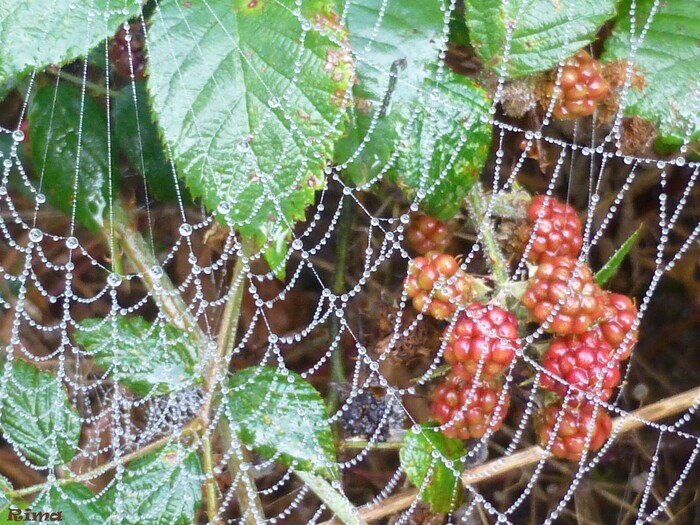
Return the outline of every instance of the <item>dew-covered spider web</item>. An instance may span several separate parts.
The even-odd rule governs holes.
[[[2,375],[0,382],[1,473],[8,481],[5,500],[48,512],[63,508],[65,523],[291,523],[386,523],[397,524],[562,523],[694,523],[700,520],[696,491],[700,429],[697,424],[698,348],[698,126],[700,106],[699,8],[687,5],[689,21],[675,38],[688,53],[678,59],[692,74],[673,99],[640,90],[656,88],[646,61],[660,36],[654,22],[684,11],[681,0],[630,2],[597,2],[504,0],[492,4],[508,23],[480,44],[474,42],[485,21],[464,25],[486,2],[379,0],[314,1],[298,0],[106,2],[66,3],[65,20],[54,29],[74,44],[58,65],[25,58],[53,55],[35,35],[36,53],[8,44],[0,65],[11,73],[13,56],[23,65],[4,87],[0,119],[0,276]],[[432,393],[446,373],[444,354],[450,332],[468,304],[440,321],[416,310],[403,285],[415,254],[405,240],[413,217],[422,210],[449,209],[461,185],[480,171],[481,180],[453,211],[451,248],[462,269],[487,287],[483,309],[510,306],[521,318],[514,359],[503,373],[495,410],[507,410],[503,426],[488,425],[482,437],[466,440],[457,456],[428,446],[443,434],[429,424]],[[616,352],[634,346],[627,362],[611,356],[606,369],[620,367],[620,385],[609,399],[570,385],[540,364],[557,310],[539,326],[517,300],[536,270],[528,259],[534,236],[522,236],[528,192],[571,204],[581,217],[584,241],[577,264],[599,270],[638,227],[640,233],[605,288],[633,297],[639,314]],[[617,68],[614,101],[586,118],[564,121],[553,117],[558,94],[544,99],[535,85],[542,74],[558,88],[565,61],[581,48]],[[580,460],[563,460],[550,454],[563,417],[558,418],[548,441],[538,442],[538,417],[553,398],[540,385],[544,376],[563,386],[564,400],[581,399],[614,421],[601,448],[592,448],[593,424],[582,438]],[[526,47],[540,45],[537,32],[525,37],[518,28],[552,12],[557,24],[556,42],[541,50],[553,66],[533,70]],[[657,127],[675,130],[663,150],[652,148],[654,125],[646,124],[641,94],[666,108]],[[423,475],[417,475],[401,444],[408,432],[428,450]],[[24,22],[0,2],[3,47]],[[585,8],[601,19],[590,38],[581,35]],[[431,486],[442,487],[444,508],[431,508]],[[458,76],[480,87],[460,95]]]

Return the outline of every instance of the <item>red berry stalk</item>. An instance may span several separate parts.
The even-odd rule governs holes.
[[[548,317],[556,311],[553,321],[547,327],[547,331],[561,335],[574,334],[582,334],[590,329],[593,324],[604,316],[605,294],[595,282],[591,271],[588,266],[571,257],[558,256],[556,257],[546,257],[541,263],[522,297],[522,302],[527,308],[533,320],[541,324],[545,323]]]
[[[612,359],[613,349],[596,331],[591,331],[579,336],[574,335],[555,338],[542,357],[542,365],[545,370],[565,381],[565,384],[546,374],[542,374],[541,381],[542,388],[553,391],[563,397],[567,394],[570,385],[583,391],[593,393],[600,399],[604,401],[610,398],[614,388],[618,386],[620,382],[619,363]],[[581,393],[572,390],[571,395],[579,398]]]
[[[589,401],[575,401],[564,406],[560,403],[549,406],[539,413],[536,422],[536,427],[539,444],[544,448],[548,447],[552,439],[551,451],[554,456],[563,459],[574,461],[579,461],[586,450],[586,442],[588,437],[588,449],[589,453],[600,449],[610,435],[612,428],[612,420],[606,411],[602,408]],[[559,420],[556,434],[553,432]]]
[[[473,303],[461,314],[450,331],[449,326],[445,331],[447,335],[444,357],[446,362],[452,366],[452,373],[465,380],[479,379],[491,380],[502,374],[510,366],[516,355],[518,331],[517,319],[513,314],[498,307],[486,307],[479,303]]]
[[[560,75],[560,87],[561,91],[554,107],[553,116],[558,119],[569,120],[589,116],[593,114],[599,101],[606,97],[610,91],[610,84],[602,75],[602,69],[599,62],[591,57],[586,51],[580,50],[571,58],[566,61]],[[547,95],[550,99],[554,97],[555,83],[551,82],[545,87]]]
[[[456,259],[449,255],[430,251],[427,255],[414,258],[404,283],[407,294],[416,310],[426,313],[439,320],[448,319],[456,310],[459,305],[465,306],[473,299],[473,287],[471,278],[459,269],[459,265]]]
[[[545,256],[565,256],[577,258],[580,252],[583,241],[582,226],[574,209],[569,205],[558,201],[552,197],[548,197],[544,195],[538,195],[533,198],[528,209],[527,213],[531,228],[527,237],[522,239],[525,243],[531,236],[533,238],[528,255],[530,261],[537,263]]]
[[[437,251],[442,252],[447,248],[452,238],[452,232],[446,223],[442,222],[431,216],[423,214],[417,214],[412,219],[407,229],[406,235],[409,247],[415,252],[422,255],[432,251]]]
[[[446,437],[465,439],[479,439],[489,431],[495,432],[500,428],[506,415],[510,400],[508,393],[504,393],[502,387],[488,382],[472,383],[450,374],[435,390],[432,408],[432,418],[442,426],[441,430]]]

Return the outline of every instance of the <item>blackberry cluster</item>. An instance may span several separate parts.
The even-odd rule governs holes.
[[[582,226],[574,208],[565,203],[560,202],[554,198],[539,194],[532,199],[527,211],[528,220],[530,227],[526,232],[525,238],[520,240],[526,242],[530,237],[534,237],[528,253],[528,259],[533,262],[538,263],[546,256],[560,256],[577,257],[580,252],[583,240]]]
[[[580,50],[565,62],[560,75],[560,85],[561,91],[554,107],[553,116],[558,119],[570,120],[593,115],[598,103],[610,93],[610,84],[602,75],[602,69],[600,63],[594,59],[584,50]],[[555,82],[549,82],[545,87],[545,92],[549,100],[555,96]]]
[[[442,252],[447,248],[452,238],[452,232],[447,224],[435,218],[425,214],[417,214],[412,219],[407,228],[406,235],[409,248],[421,255],[425,254],[432,251]]]
[[[446,345],[444,353],[445,361],[452,366],[452,373],[465,380],[481,379],[495,380],[509,367],[515,358],[518,333],[517,319],[513,314],[498,307],[488,308],[479,303],[473,303],[460,315],[451,331],[446,330]]]
[[[551,442],[551,452],[556,457],[573,461],[579,461],[586,450],[594,451],[599,449],[610,435],[612,428],[612,420],[606,411],[591,401],[581,400],[576,400],[566,405],[560,402],[549,406],[538,414],[536,425],[538,440],[541,446],[545,447]]]
[[[142,26],[139,22],[132,22],[128,24],[128,32],[123,24],[111,40],[108,53],[110,61],[118,74],[125,79],[131,79],[131,67],[133,67],[134,79],[138,81],[146,78],[146,71],[145,36]],[[130,63],[130,54],[131,56],[131,66]]]
[[[570,334],[583,334],[604,316],[604,293],[595,282],[590,268],[575,258],[566,256],[547,257],[542,261],[522,298],[522,302],[527,308],[533,320],[541,324],[545,323],[550,315],[554,315],[553,319],[545,328],[550,332],[563,335]]]
[[[442,433],[447,437],[462,439],[477,439],[483,437],[489,429],[494,432],[500,428],[506,415],[510,400],[507,392],[503,392],[503,387],[495,383],[466,381],[451,373],[435,390],[431,414],[434,420],[440,424]]]
[[[343,411],[340,420],[345,433],[349,436],[373,437],[384,418],[384,422],[377,439],[384,442],[388,434],[395,430],[402,428],[405,414],[399,403],[395,402],[389,408],[389,400],[384,396],[378,396],[368,391],[363,391],[347,403],[347,409]]]
[[[447,254],[436,252],[429,252],[425,255],[414,258],[404,283],[407,294],[416,310],[425,313],[439,320],[445,320],[452,316],[459,305],[465,306],[473,297],[472,279],[459,268],[459,264],[455,258]]]

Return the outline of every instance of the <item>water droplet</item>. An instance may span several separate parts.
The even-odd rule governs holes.
[[[277,108],[280,106],[280,102],[278,98],[276,97],[270,97],[268,101],[268,106],[271,108]]]
[[[217,210],[219,214],[226,215],[230,212],[230,205],[226,202],[224,201],[218,204]]]
[[[156,265],[155,265],[150,268],[149,272],[152,278],[156,279],[160,279],[163,275],[164,274],[163,270],[160,266]]]
[[[293,241],[292,245],[293,249],[297,251],[302,249],[303,248],[303,244],[301,240],[297,239]]]
[[[12,167],[12,163],[13,164],[11,159],[5,159],[3,162],[4,167],[8,168]]]
[[[13,140],[16,142],[20,142],[24,140],[24,135],[23,131],[22,131],[18,129],[18,130],[13,131],[12,136]]]
[[[107,280],[108,284],[112,287],[116,288],[117,287],[121,284],[122,280],[120,276],[116,273],[112,273],[108,276]]]
[[[41,193],[38,193],[35,197],[35,199],[38,204],[42,204],[45,203],[46,199],[45,195]]]
[[[79,246],[79,242],[77,238],[72,236],[66,239],[65,244],[68,249],[75,249]]]
[[[33,242],[37,243],[41,241],[43,238],[43,233],[40,229],[36,228],[34,228],[30,230],[29,235],[29,239]]]
[[[181,236],[187,237],[191,235],[193,231],[193,229],[191,225],[187,223],[183,223],[179,228],[179,232]]]

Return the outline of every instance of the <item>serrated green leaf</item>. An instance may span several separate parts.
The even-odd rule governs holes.
[[[643,41],[638,44],[638,49],[632,61],[635,73],[643,77],[643,87],[633,85],[626,98],[624,112],[625,116],[637,116],[654,124],[658,131],[662,142],[669,146],[679,146],[686,136],[686,131],[690,128],[689,140],[693,141],[700,138],[700,115],[695,104],[697,96],[697,82],[700,75],[700,3],[683,0],[665,0],[658,4],[658,9],[651,21]],[[603,61],[630,60],[630,31],[629,0],[625,0],[620,7],[620,13],[611,36],[606,42]],[[636,23],[637,39],[649,16],[654,0],[636,0]]]
[[[197,454],[173,445],[148,454],[128,463],[121,481],[124,488],[117,494],[117,485],[112,485],[105,495],[106,502],[111,510],[115,508],[117,497],[121,498],[123,510],[122,518],[118,523],[122,525],[192,525],[201,502],[202,490],[202,472],[200,459]]]
[[[74,0],[53,0],[49,3],[36,0],[27,0],[19,2],[0,2],[0,40],[3,44],[0,48],[0,82],[29,71],[33,68],[64,63],[84,55],[93,47],[116,32],[119,25],[140,12],[141,2],[118,0],[94,0],[90,2],[82,2]]]
[[[430,89],[436,89],[441,97],[436,101],[423,101],[418,106],[418,116],[413,122],[411,131],[401,144],[399,159],[392,177],[411,198],[418,192],[425,195],[421,200],[421,207],[429,214],[441,220],[451,219],[459,210],[467,194],[477,180],[487,158],[491,140],[491,125],[481,119],[490,110],[491,103],[486,93],[471,80],[446,70],[439,85],[431,81],[427,84]],[[426,172],[426,159],[430,159],[429,166]]]
[[[508,25],[514,25],[506,67],[506,74],[510,79],[552,69],[560,62],[591,42],[602,25],[616,14],[616,0],[511,0],[505,4],[499,1],[477,0],[466,0],[467,20],[472,44],[478,55],[487,67],[499,73],[503,63]],[[504,11],[504,4],[508,6],[508,12]]]
[[[464,444],[459,440],[445,437],[434,423],[421,425],[421,431],[417,433],[412,430],[408,431],[403,440],[400,451],[401,466],[411,483],[418,488],[423,487],[420,498],[431,505],[432,512],[449,512],[455,509],[461,502],[463,495],[463,487],[459,474],[463,468],[463,462],[460,458],[465,455]],[[452,468],[446,466],[445,461],[453,461]]]
[[[45,194],[49,203],[72,217],[74,205],[76,220],[92,232],[98,232],[105,224],[105,218],[111,198],[118,187],[118,170],[113,169],[111,173],[111,189],[109,178],[110,159],[108,145],[107,123],[103,110],[97,102],[74,86],[61,84],[39,88],[35,93],[28,114],[31,151],[36,173],[43,177],[41,191]],[[76,170],[77,174],[77,192],[76,187]]]
[[[152,114],[145,82],[136,82],[132,85],[130,84],[121,89],[114,102],[113,117],[113,126],[114,136],[121,151],[133,168],[139,171],[145,177],[148,193],[160,201],[176,202],[178,193],[172,168],[166,157]]]
[[[5,437],[23,455],[36,464],[42,466],[48,465],[54,450],[53,465],[68,462],[75,455],[81,431],[81,422],[77,411],[70,405],[64,388],[54,376],[47,372],[43,372],[31,364],[16,359],[6,363],[1,383],[6,396],[0,405],[0,429]]]
[[[140,396],[151,394],[162,395],[190,387],[199,380],[195,375],[198,351],[185,332],[170,325],[152,324],[141,317],[117,317],[114,324],[98,318],[84,320],[79,323],[74,335],[75,342],[81,346],[92,356],[96,363],[112,377],[117,376],[118,382]]]
[[[320,394],[297,374],[288,370],[285,376],[280,369],[260,366],[255,366],[240,371],[234,374],[229,383],[228,402],[232,429],[236,431],[243,442],[251,446],[266,459],[276,457],[278,462],[286,466],[294,465],[297,470],[310,471],[332,478],[337,477],[335,448],[331,429],[327,421],[326,407]]]
[[[54,487],[34,500],[29,508],[30,512],[42,515],[23,523],[44,524],[48,521],[59,521],[66,524],[75,525],[93,525],[106,523],[109,512],[103,502],[99,501],[96,495],[83,485],[76,483],[70,483]],[[48,513],[48,518],[61,512],[60,520],[55,520],[46,519],[45,513]]]
[[[21,500],[15,501],[6,500],[4,503],[0,503],[0,525],[8,525],[13,523],[17,523],[16,518],[18,517],[15,510],[12,516],[12,519],[10,519],[10,511],[14,509],[23,510],[28,507],[27,503]]]
[[[277,231],[305,218],[305,208],[313,202],[316,191],[324,185],[323,171],[332,154],[334,141],[342,132],[344,96],[352,78],[352,61],[346,49],[337,42],[347,38],[338,23],[332,0],[317,0],[301,3],[299,18],[294,14],[298,4],[293,0],[218,0],[192,3],[185,9],[176,0],[163,0],[153,16],[149,37],[149,71],[148,86],[158,120],[166,141],[171,147],[178,170],[195,197],[201,196],[208,210],[215,210],[223,200],[231,204],[230,218],[244,237],[254,239],[259,247],[267,240],[261,232],[267,223],[274,223]],[[308,31],[303,31],[300,17],[312,24]]]
[[[604,285],[616,272],[638,239],[643,229],[643,225],[640,225],[636,231],[620,246],[600,270],[595,275],[595,280],[598,285]]]
[[[342,174],[352,185],[361,185],[371,180],[384,170],[397,146],[401,130],[406,120],[405,113],[418,97],[418,89],[430,74],[429,65],[436,63],[443,32],[444,13],[440,8],[445,6],[441,0],[431,0],[424,2],[383,2],[379,0],[338,0],[338,11],[345,13],[351,47],[357,55],[356,64],[357,82],[353,89],[353,105],[350,109],[350,121],[346,127],[346,134],[336,145],[335,164],[347,164]],[[375,124],[371,134],[369,132],[373,119]],[[375,118],[381,110],[384,116]]]

